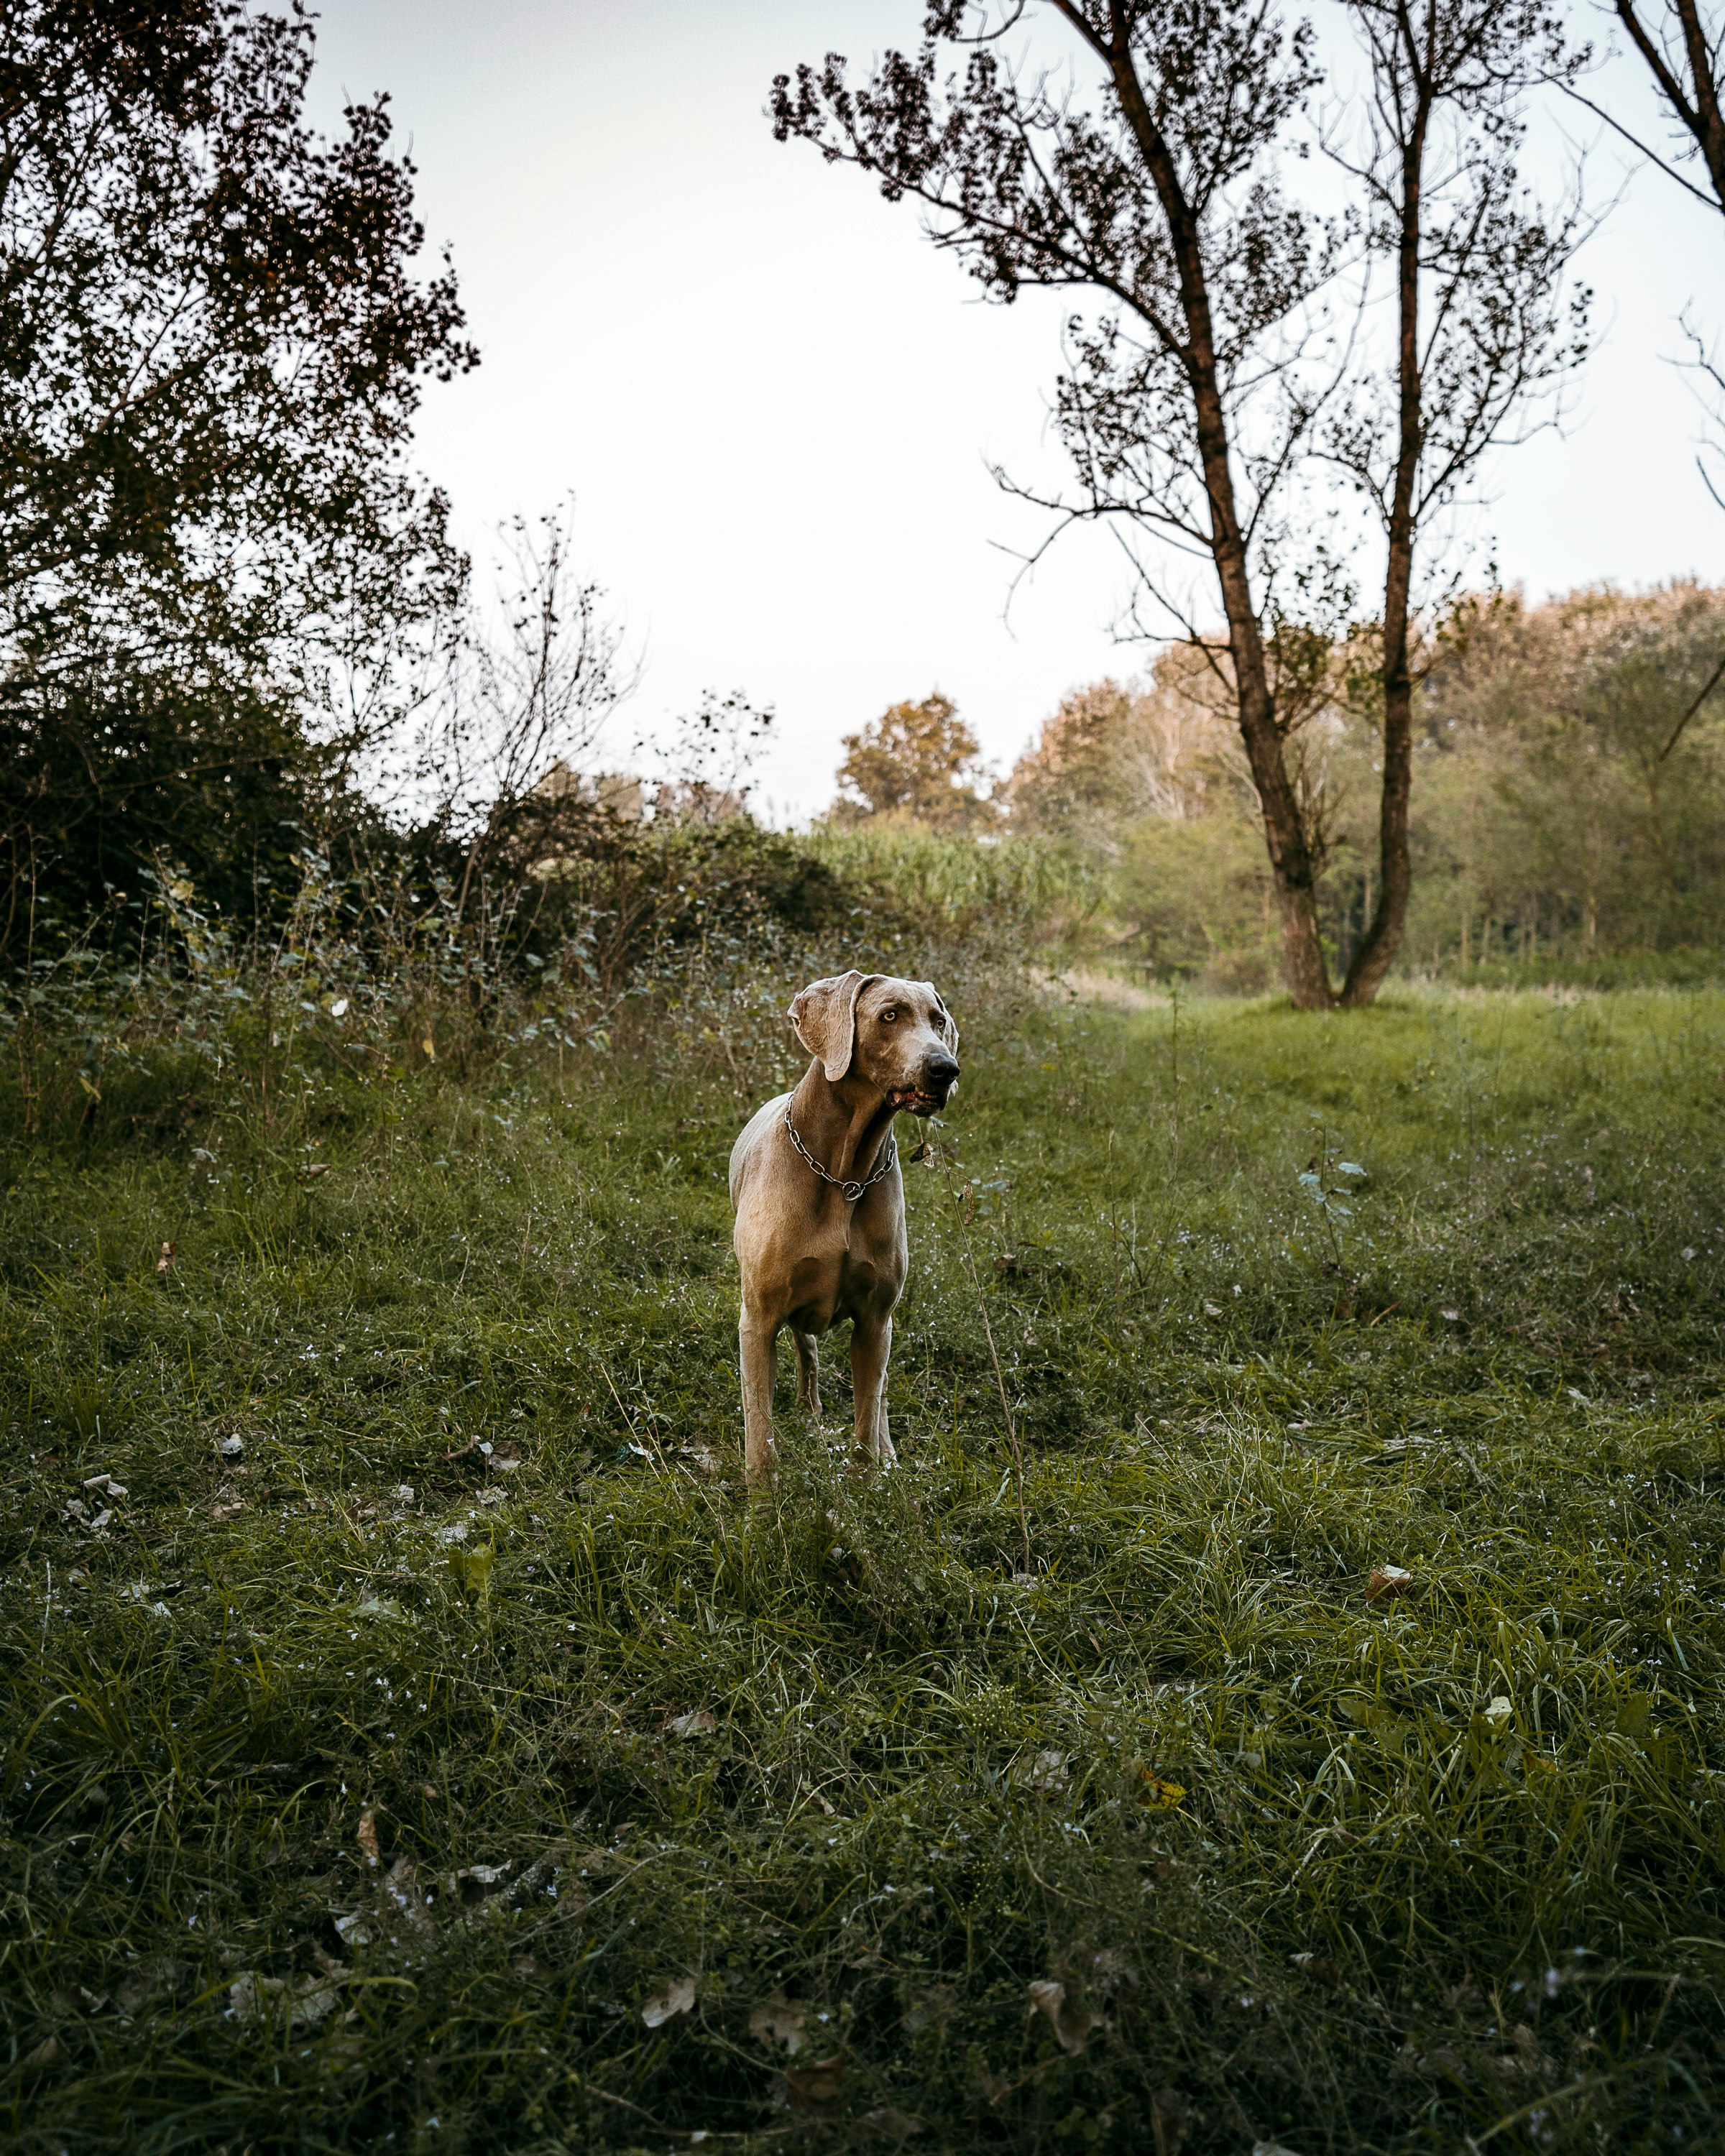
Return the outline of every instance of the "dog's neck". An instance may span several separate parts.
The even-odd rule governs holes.
[[[839,1180],[860,1179],[872,1172],[893,1120],[894,1110],[885,1091],[853,1070],[836,1083],[827,1079],[820,1060],[814,1059],[791,1096],[790,1113],[799,1137],[831,1175]]]

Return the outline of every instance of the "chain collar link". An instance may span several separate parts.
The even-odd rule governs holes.
[[[795,1130],[788,1102],[783,1120],[793,1147],[819,1178],[839,1190],[847,1203],[855,1204],[870,1188],[882,1180],[897,1163],[896,1137],[889,1132],[886,1147],[873,1172],[865,1180],[842,1179],[832,1174],[814,1158]]]

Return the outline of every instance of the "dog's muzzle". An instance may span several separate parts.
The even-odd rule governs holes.
[[[925,1067],[918,1085],[893,1091],[887,1096],[896,1112],[908,1112],[925,1118],[944,1106],[960,1075],[960,1067],[954,1060],[942,1058],[931,1060]]]

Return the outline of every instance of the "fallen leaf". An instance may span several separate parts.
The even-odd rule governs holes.
[[[906,2113],[893,2107],[884,2107],[863,2114],[862,2123],[880,2134],[892,2136],[901,2141],[921,2133],[925,2130],[924,2122],[913,2115]]]
[[[308,1163],[301,1172],[308,1180],[319,1178],[331,1172],[330,1164],[322,1163]]]
[[[816,2112],[835,2105],[841,2097],[849,2067],[849,2060],[844,2054],[837,2054],[802,2067],[786,2067],[784,2078],[793,2109]]]
[[[523,1982],[540,1984],[552,1981],[557,1973],[550,1965],[529,1954],[518,1958],[512,1965],[514,1974]]]
[[[1070,1779],[1065,1752],[1050,1748],[1019,1760],[1013,1770],[1013,1779],[1019,1787],[1047,1794],[1060,1793],[1067,1788]]]
[[[343,1944],[350,1948],[362,1947],[371,1944],[373,1935],[369,1921],[363,1912],[355,1912],[334,1918],[334,1928]]]
[[[439,1527],[436,1531],[436,1540],[446,1545],[465,1543],[470,1532],[468,1522],[462,1521]]]
[[[172,1957],[158,1956],[146,1958],[130,1971],[115,1987],[114,2001],[118,2012],[131,2017],[159,1999],[175,1994],[187,1974],[186,1965]]]
[[[61,2063],[67,2055],[57,2035],[49,2035],[33,2047],[25,2056],[23,2062],[27,2069],[44,2070]]]
[[[494,1560],[494,1548],[489,1544],[469,1550],[452,1546],[449,1552],[450,1567],[458,1584],[465,1592],[484,1597],[489,1594]]]
[[[285,2009],[290,2030],[316,2026],[327,2018],[339,2002],[336,1984],[328,1977],[307,1976],[290,1979],[264,1976],[254,1972],[245,1972],[229,1985],[228,2016],[245,2020],[262,2019],[274,2006]]]
[[[492,1447],[489,1459],[489,1466],[494,1471],[505,1473],[513,1472],[523,1464],[524,1456],[519,1446],[507,1438],[497,1441]]]
[[[513,1866],[513,1860],[506,1860],[499,1866],[475,1865],[460,1870],[456,1876],[457,1893],[464,1906],[472,1908],[480,1906],[506,1884]]]
[[[1203,1304],[1203,1312],[1206,1318],[1217,1321],[1224,1318],[1226,1313],[1222,1307],[1207,1301]]]
[[[1158,1775],[1138,1762],[1132,1770],[1135,1794],[1146,1808],[1153,1810],[1172,1810],[1179,1804],[1186,1793],[1184,1786]]]
[[[749,2033],[761,2041],[778,2044],[793,2056],[806,2042],[805,2021],[808,2010],[806,2003],[786,1999],[777,1991],[750,2015]]]
[[[367,1804],[362,1811],[356,1837],[370,1865],[375,1867],[382,1861],[375,1817],[376,1805]]]
[[[694,1470],[704,1475],[715,1476],[723,1473],[723,1461],[718,1454],[705,1445],[692,1443],[679,1447],[679,1456],[688,1462]]]
[[[1407,1595],[1414,1591],[1417,1584],[1412,1573],[1397,1566],[1386,1565],[1371,1571],[1367,1584],[1366,1599],[1368,1604]]]
[[[957,2011],[959,2002],[957,1992],[937,1988],[922,1994],[902,2017],[902,2025],[907,2033],[914,2035],[928,2027],[943,2028]]]
[[[1084,2052],[1091,2031],[1101,2024],[1101,2018],[1069,2004],[1065,1985],[1055,1979],[1034,1980],[1027,1986],[1033,2011],[1040,2011],[1049,2022],[1062,2050],[1072,2056]]]
[[[417,1866],[404,1854],[398,1857],[383,1882],[383,1894],[408,1926],[422,1941],[436,1938],[436,1928],[431,1916],[425,1895],[418,1884]]]
[[[82,1486],[85,1490],[100,1489],[110,1498],[115,1500],[125,1499],[129,1494],[127,1488],[117,1483],[109,1473],[105,1472],[85,1479]]]
[[[158,1276],[165,1276],[172,1272],[177,1256],[177,1246],[172,1241],[165,1241],[162,1244],[156,1269]]]
[[[642,2020],[649,2029],[656,2029],[673,2019],[692,2010],[696,2003],[696,1981],[693,1976],[678,1979],[644,2002],[640,2010]]]
[[[716,1717],[707,1710],[693,1710],[679,1716],[667,1719],[663,1725],[665,1732],[682,1739],[686,1739],[714,1733],[717,1727]]]
[[[217,1450],[222,1458],[228,1460],[238,1459],[244,1451],[244,1440],[237,1434],[230,1434],[220,1439],[218,1443]]]

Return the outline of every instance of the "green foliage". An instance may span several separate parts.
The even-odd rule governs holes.
[[[281,1045],[244,1017],[154,1059],[157,1121],[98,1117],[6,1152],[0,1403],[12,1450],[0,1582],[0,1877],[8,1915],[4,2130],[21,2151],[651,2147],[692,2131],[864,2147],[1060,2148],[1227,2152],[1713,2145],[1722,1921],[1721,1127],[1725,1003],[1717,994],[1399,998],[1346,1021],[1210,1004],[1124,1018],[951,978],[968,1067],[935,1171],[909,1175],[913,1269],[891,1378],[904,1471],[861,1483],[841,1474],[842,1375],[821,1433],[786,1419],[783,1486],[752,1507],[739,1491],[724,1158],[742,1116],[793,1063],[780,1018],[791,978],[760,976],[750,1029],[694,968],[608,1055],[511,1023],[466,1075],[367,1051],[324,1009]],[[999,1405],[960,1236],[969,1233],[1025,1445],[1034,1578],[1022,1570]]]
[[[0,512],[0,945],[27,942],[43,896],[80,916],[167,850],[196,867],[206,891],[229,906],[247,900],[286,851],[281,826],[327,804],[334,736],[351,752],[398,708],[401,673],[461,588],[465,564],[448,541],[443,497],[413,478],[403,460],[424,381],[473,364],[452,273],[413,275],[424,235],[413,214],[412,164],[391,156],[388,98],[349,106],[333,146],[304,124],[314,24],[299,10],[281,17],[203,0],[93,8],[79,0],[25,0],[0,18],[0,72],[8,86],[0,121],[0,431],[8,444]]]

